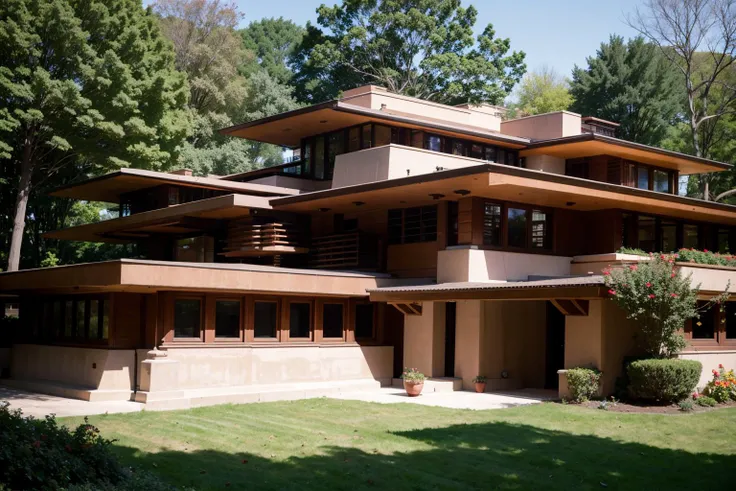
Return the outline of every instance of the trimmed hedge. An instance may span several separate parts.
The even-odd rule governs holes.
[[[566,370],[566,378],[572,401],[578,403],[584,402],[597,395],[599,387],[601,372],[595,369],[578,367]]]
[[[635,399],[665,403],[677,402],[691,396],[699,380],[702,369],[702,364],[696,360],[673,359],[646,359],[631,362],[628,366],[629,386],[628,390],[631,397]]]

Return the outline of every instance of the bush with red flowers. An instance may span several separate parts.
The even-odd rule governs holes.
[[[734,370],[725,370],[724,366],[721,363],[718,368],[712,370],[713,378],[707,385],[704,392],[721,404],[732,400],[736,401],[736,375],[734,374]]]

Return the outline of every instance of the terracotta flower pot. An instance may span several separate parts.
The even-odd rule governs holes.
[[[422,391],[424,383],[422,382],[412,382],[404,381],[403,383],[405,391],[409,397],[416,397],[420,395]]]
[[[486,382],[478,382],[476,383],[475,384],[475,391],[478,393],[483,393],[485,392]]]

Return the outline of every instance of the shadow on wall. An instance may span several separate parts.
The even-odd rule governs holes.
[[[735,481],[736,455],[701,454],[542,429],[525,425],[502,423],[483,423],[390,433],[426,445],[424,450],[402,453],[383,454],[381,448],[329,446],[305,449],[305,453],[320,453],[320,455],[294,456],[284,460],[272,460],[248,453],[205,450],[175,451],[164,448],[155,453],[144,453],[129,447],[116,447],[117,451],[126,462],[159,473],[175,485],[200,489],[257,489],[262,490],[347,489],[603,489],[648,490],[653,489],[730,489]],[[358,436],[346,436],[346,445],[360,445]],[[196,447],[196,435],[191,435],[191,446]]]

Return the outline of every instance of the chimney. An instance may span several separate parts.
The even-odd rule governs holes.
[[[184,169],[179,169],[171,171],[168,173],[175,175],[186,176],[191,177],[193,173],[194,172],[190,169],[182,168]]]

